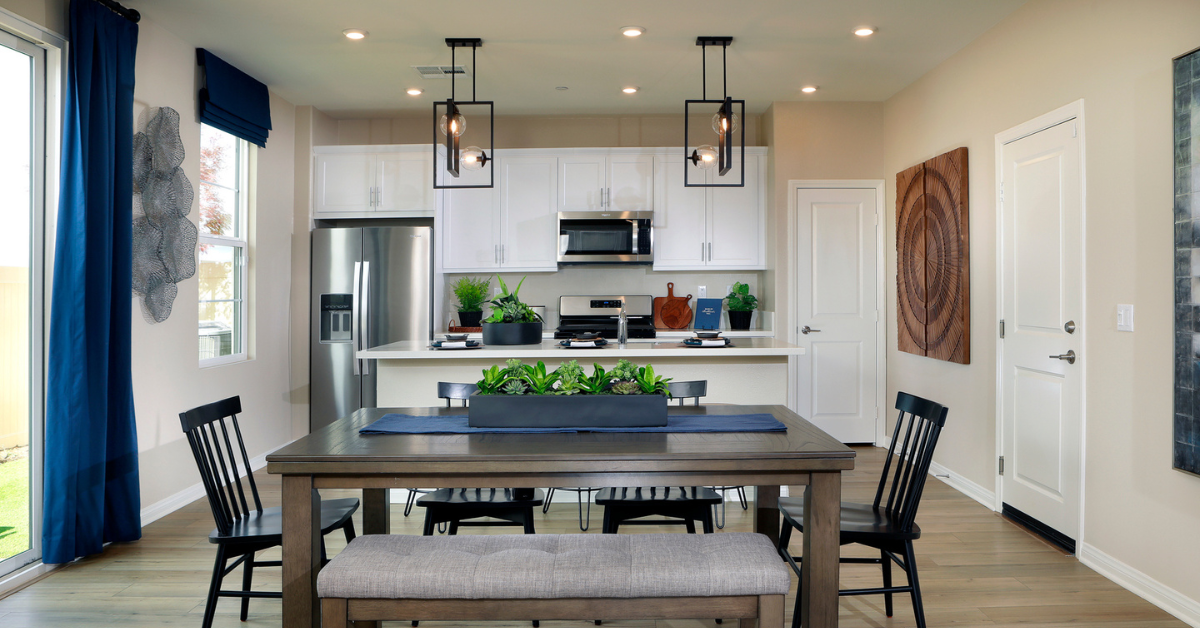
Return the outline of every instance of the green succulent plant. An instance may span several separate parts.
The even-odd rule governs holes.
[[[603,367],[597,363],[594,363],[594,370],[592,376],[586,379],[580,380],[580,384],[584,391],[590,394],[602,394],[606,392],[612,380],[611,374],[607,373]]]
[[[525,278],[523,277],[515,290],[510,293],[503,279],[497,275],[496,278],[501,289],[501,294],[489,302],[493,306],[490,315],[482,322],[493,323],[515,323],[538,322],[542,321],[541,317],[528,306],[519,300],[518,293]]]
[[[544,362],[539,360],[536,365],[524,365],[524,381],[533,394],[542,395],[552,391],[553,385],[559,379],[559,375],[557,371],[547,372],[546,367]]]
[[[507,374],[507,370],[502,370],[498,365],[494,365],[489,369],[482,370],[483,378],[476,383],[480,394],[496,394],[504,386],[515,379]]]
[[[503,386],[502,391],[504,394],[511,395],[521,395],[525,394],[527,390],[527,386],[525,382],[520,380],[511,379]]]
[[[626,395],[642,394],[641,386],[635,381],[619,381],[612,385],[611,391],[613,394]]]
[[[611,372],[612,379],[620,381],[633,381],[637,379],[638,373],[638,368],[636,364],[621,358]]]
[[[667,383],[673,378],[664,378],[660,376],[656,376],[652,365],[648,365],[639,369],[636,382],[643,394],[667,394]]]
[[[481,312],[483,303],[487,300],[487,295],[490,289],[490,279],[484,278],[477,278],[464,276],[458,279],[452,286],[453,292],[459,303],[458,312]]]
[[[582,382],[571,377],[559,377],[558,385],[553,394],[560,395],[571,395],[585,393]]]
[[[746,283],[736,282],[732,286],[730,293],[726,296],[727,306],[729,311],[752,311],[756,309],[758,305],[757,298],[753,295],[749,294],[749,287]]]
[[[522,361],[514,358],[506,360],[506,367],[502,370],[506,377],[519,379],[523,378],[525,373]]]
[[[583,367],[579,365],[577,360],[572,360],[568,362],[562,362],[555,372],[558,373],[561,379],[565,379],[570,378],[576,380],[583,380],[586,376]]]

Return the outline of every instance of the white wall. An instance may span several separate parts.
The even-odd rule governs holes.
[[[995,134],[1080,98],[1085,106],[1087,341],[1081,357],[1087,365],[1086,467],[1083,557],[1106,555],[1135,579],[1161,587],[1156,595],[1191,611],[1190,621],[1200,624],[1200,584],[1195,565],[1200,545],[1200,477],[1171,470],[1173,365],[1172,58],[1200,46],[1200,3],[1192,1],[1048,0],[1028,4],[885,104],[885,167],[892,183],[897,172],[950,149],[966,145],[970,152],[970,186],[972,365],[963,366],[919,357],[896,350],[895,233],[887,229],[889,396],[901,389],[939,400],[951,409],[935,460],[969,480],[990,489],[995,479],[996,279]],[[1115,331],[1115,304],[1136,304],[1136,333]],[[888,224],[895,225],[895,185],[888,185]]]
[[[250,232],[251,244],[251,361],[202,369],[198,365],[198,282],[196,276],[181,283],[170,319],[154,325],[140,317],[141,305],[135,298],[132,328],[133,381],[140,456],[142,508],[147,508],[200,482],[196,467],[178,421],[178,412],[232,395],[241,395],[244,413],[242,426],[248,452],[253,458],[292,440],[289,398],[289,305],[293,195],[294,106],[272,94],[271,107],[273,126],[267,148],[257,150],[256,196]],[[181,114],[181,136],[188,153],[182,166],[194,188],[199,180],[199,124],[197,120],[195,46],[153,22],[153,12],[148,10],[140,24],[136,71],[135,108],[171,106]],[[195,203],[190,218],[195,221],[199,215]]]

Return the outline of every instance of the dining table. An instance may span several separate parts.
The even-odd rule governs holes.
[[[770,414],[785,426],[787,431],[723,432],[593,432],[525,433],[518,430],[477,433],[360,434],[361,429],[388,414],[439,417],[465,415],[469,409],[456,407],[362,408],[266,456],[268,473],[282,475],[282,513],[283,627],[312,628],[321,624],[316,579],[321,566],[320,489],[362,489],[362,533],[390,534],[390,488],[479,488],[576,486],[606,487],[736,485],[755,487],[751,510],[753,529],[777,541],[780,532],[779,487],[804,485],[803,569],[798,591],[802,597],[801,622],[807,628],[834,628],[838,617],[839,536],[842,471],[854,469],[855,452],[785,406],[778,405],[670,406],[668,416],[699,415],[719,426],[723,416]]]

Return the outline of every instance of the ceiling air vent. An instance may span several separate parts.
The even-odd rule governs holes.
[[[448,78],[454,74],[465,76],[466,74],[464,66],[460,65],[451,66],[447,65],[442,66],[436,65],[417,65],[412,67],[419,73],[422,78],[429,79],[437,79]]]

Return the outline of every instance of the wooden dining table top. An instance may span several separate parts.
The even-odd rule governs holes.
[[[787,427],[787,432],[610,432],[435,434],[359,434],[359,430],[389,413],[423,416],[465,416],[466,407],[363,408],[266,456],[270,473],[315,473],[362,472],[364,463],[386,473],[387,463],[450,463],[499,465],[515,470],[532,463],[567,463],[577,471],[605,469],[610,462],[724,461],[770,467],[772,461],[794,468],[798,464],[809,470],[847,470],[853,468],[855,452],[787,408],[779,405],[707,405],[699,406],[669,406],[669,415],[704,415],[719,421],[721,416],[764,413],[772,415]]]

